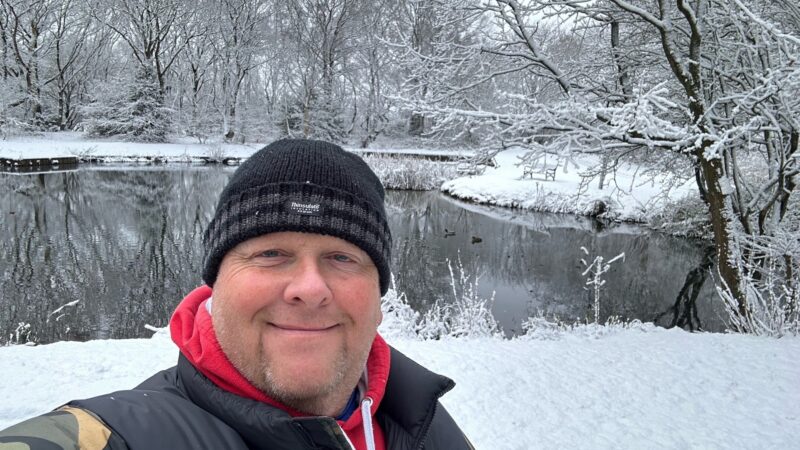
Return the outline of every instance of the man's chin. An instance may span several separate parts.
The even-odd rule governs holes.
[[[337,370],[334,364],[326,366],[311,365],[305,364],[278,363],[279,370],[271,370],[267,368],[264,372],[264,390],[272,395],[277,400],[307,401],[315,398],[327,396],[342,383],[344,376],[341,370]]]
[[[325,415],[331,403],[330,399],[334,396],[334,391],[337,385],[328,380],[325,384],[299,383],[295,380],[284,380],[285,382],[273,379],[272,383],[268,381],[264,392],[269,396],[275,400],[290,407],[305,413],[315,415]]]

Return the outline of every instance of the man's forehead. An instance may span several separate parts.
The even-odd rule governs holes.
[[[335,236],[320,233],[297,231],[274,231],[276,232],[265,233],[242,242],[240,246],[250,247],[254,246],[273,245],[296,246],[329,247],[351,247],[356,250],[363,252],[358,246],[348,241]]]

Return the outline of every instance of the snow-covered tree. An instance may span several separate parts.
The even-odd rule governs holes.
[[[415,0],[403,3],[391,37],[392,46],[397,53],[398,66],[406,73],[402,96],[416,100],[411,105],[438,103],[442,96],[448,96],[448,101],[460,106],[470,108],[474,106],[470,99],[448,89],[460,86],[483,65],[479,46],[471,45],[481,24],[481,12],[472,8],[474,2],[467,0],[448,1],[436,0]],[[411,135],[420,135],[431,131],[432,121],[421,108],[411,107],[409,117],[408,128]]]
[[[721,281],[736,303],[739,316],[750,316],[751,292],[762,290],[757,274],[765,267],[775,267],[785,286],[797,286],[797,254],[783,255],[774,266],[774,252],[759,250],[753,239],[783,235],[792,222],[787,220],[796,187],[800,101],[798,97],[800,38],[797,34],[796,8],[789,1],[655,0],[609,0],[586,2],[496,0],[475,3],[468,7],[494,19],[494,26],[487,27],[480,45],[473,45],[471,50],[495,56],[491,65],[470,64],[471,71],[462,71],[466,58],[440,64],[442,77],[430,79],[426,100],[411,99],[418,110],[435,119],[438,129],[480,131],[484,150],[490,153],[515,144],[531,149],[523,164],[549,154],[564,158],[577,151],[605,153],[613,162],[636,156],[665,167],[687,168],[694,173],[699,195],[706,204],[711,221]],[[583,39],[571,48],[553,37],[566,27]],[[523,85],[534,90],[509,89],[506,79],[535,79]],[[479,102],[486,91],[492,92],[497,100]],[[465,80],[445,75],[458,72]]]
[[[90,135],[101,136],[119,136],[128,140],[144,142],[164,142],[171,129],[171,111],[164,106],[163,96],[160,91],[156,74],[154,69],[141,66],[137,71],[132,81],[126,85],[118,82],[105,87],[94,101],[82,109],[85,116],[84,128]]]
[[[294,52],[290,57],[296,61],[293,72],[287,75],[295,80],[290,81],[295,87],[295,100],[286,106],[288,129],[289,133],[323,138],[338,142],[342,142],[351,127],[345,114],[345,105],[350,103],[346,98],[351,86],[348,79],[350,59],[354,50],[354,37],[358,28],[355,18],[367,4],[361,0],[290,0],[283,4],[286,20],[283,29],[284,39],[292,40]]]
[[[242,100],[241,95],[247,80],[253,70],[265,63],[265,51],[266,19],[270,12],[271,5],[266,0],[216,0],[214,7],[215,17],[218,17],[214,50],[220,82],[219,98],[215,99],[222,118],[223,137],[227,140],[237,140],[244,143],[245,137],[241,110]]]
[[[51,29],[52,37],[52,50],[47,61],[47,77],[43,83],[46,95],[51,98],[55,110],[48,113],[49,122],[52,127],[63,131],[74,127],[78,119],[78,109],[76,105],[87,82],[90,65],[95,64],[112,41],[109,37],[110,31],[92,20],[90,12],[86,5],[76,5],[74,0],[61,0],[54,14],[54,25]]]
[[[8,107],[24,106],[24,120],[35,128],[41,127],[43,120],[41,66],[44,53],[51,41],[45,38],[51,25],[54,11],[57,6],[55,0],[1,0],[2,15],[0,26],[3,38],[4,62],[4,78],[9,75],[22,81],[22,89],[17,100],[11,103]],[[13,63],[8,60],[13,59]]]
[[[93,1],[92,10],[95,19],[116,33],[132,52],[136,62],[147,71],[154,71],[160,91],[164,94],[167,82],[166,76],[182,51],[195,35],[182,33],[177,24],[182,21],[196,21],[194,4],[184,0],[112,0],[114,1]]]
[[[177,104],[181,107],[181,127],[183,132],[198,139],[202,142],[215,131],[219,116],[213,109],[214,94],[215,56],[214,48],[216,35],[214,29],[216,22],[200,20],[180,22],[180,33],[186,36],[194,36],[194,39],[187,39],[187,45],[181,56],[175,71],[178,96]],[[208,11],[212,10],[212,2],[208,1],[199,2],[198,7]]]

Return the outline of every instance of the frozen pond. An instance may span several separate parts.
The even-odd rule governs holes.
[[[201,282],[201,235],[232,168],[178,166],[155,168],[85,167],[77,171],[29,175],[0,174],[0,344],[5,343],[20,323],[28,323],[37,342],[150,336],[144,325],[164,326],[180,298]],[[605,277],[600,307],[601,319],[611,315],[648,321],[665,312],[658,323],[667,326],[674,318],[671,310],[688,277],[697,280],[705,254],[701,244],[645,231],[627,224],[605,228],[591,220],[463,204],[435,192],[389,192],[387,209],[394,234],[393,267],[397,288],[405,293],[413,306],[422,312],[438,298],[448,302],[453,299],[448,259],[456,273],[458,259],[468,275],[480,274],[478,294],[488,299],[495,291],[493,311],[508,335],[518,333],[523,319],[540,313],[568,320],[593,316],[591,293],[584,288],[581,246],[587,248],[591,257],[599,255],[609,258],[625,251],[626,261],[615,263]],[[691,323],[713,331],[723,330],[722,314],[710,275],[699,293]]]

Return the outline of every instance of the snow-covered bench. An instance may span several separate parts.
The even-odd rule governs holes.
[[[557,169],[557,166],[524,166],[523,170],[523,174],[522,178],[528,177],[532,179],[534,174],[542,173],[544,176],[545,181],[550,180],[554,181]]]

